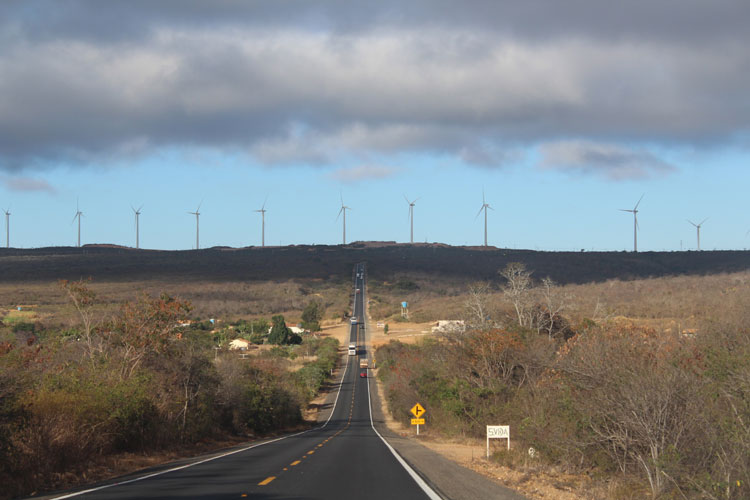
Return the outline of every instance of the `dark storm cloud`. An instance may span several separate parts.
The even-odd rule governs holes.
[[[226,148],[246,153],[265,164],[305,163],[328,164],[343,156],[413,152],[449,154],[471,165],[504,166],[522,149],[576,138],[593,150],[640,142],[688,145],[724,143],[747,131],[750,115],[746,89],[750,86],[749,9],[744,1],[669,0],[658,2],[543,1],[409,2],[353,2],[128,1],[23,1],[0,3],[0,168],[12,170],[58,164],[115,161],[167,147]],[[621,179],[625,163],[605,176]],[[588,173],[602,169],[576,165],[572,167]],[[596,155],[579,155],[595,163]]]

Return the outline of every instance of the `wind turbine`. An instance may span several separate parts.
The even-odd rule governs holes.
[[[136,249],[139,249],[139,216],[141,213],[142,205],[136,210],[131,204],[131,209],[133,210],[135,217],[136,240]]]
[[[11,215],[10,208],[3,210],[4,214],[5,212],[6,233],[6,248],[9,248],[9,216]]]
[[[343,197],[341,194],[341,207],[336,219],[337,220],[342,214],[343,212],[343,240],[342,238],[343,243],[341,244],[345,245],[346,243],[346,210],[351,210],[351,208],[347,206],[345,206],[343,201]]]
[[[484,246],[486,247],[488,246],[487,239],[487,209],[495,210],[485,201],[485,195],[483,189],[483,203],[475,219],[484,211]]]
[[[196,250],[200,249],[199,248],[199,218],[200,214],[199,210],[201,205],[202,205],[202,201],[200,202],[195,212],[187,212],[188,214],[195,215],[196,217]]]
[[[629,212],[633,213],[634,219],[634,252],[637,252],[637,231],[639,227],[637,220],[638,207],[645,193],[640,197],[640,198],[636,204],[633,209],[618,209],[621,211]]]
[[[410,201],[404,194],[404,198],[409,206],[410,231],[410,243],[414,244],[413,233],[413,222],[414,208],[415,204],[420,198],[414,199],[416,200]]]
[[[265,205],[267,201],[267,196],[263,204],[261,209],[254,211],[261,213],[262,217],[262,247],[266,246],[265,245],[265,212],[268,210],[265,210]]]
[[[690,224],[696,227],[697,233],[697,250],[700,251],[700,231],[701,227],[706,220],[708,220],[708,218],[706,218],[698,224],[695,223],[689,220],[687,220]]]
[[[77,247],[81,247],[81,216],[83,216],[83,212],[79,211],[78,199],[77,202],[76,212],[73,218],[74,223],[77,217],[78,221],[77,243]]]

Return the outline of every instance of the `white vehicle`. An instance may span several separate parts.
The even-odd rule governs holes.
[[[352,325],[356,325],[358,323],[358,319],[357,316],[353,316],[352,318],[351,316],[350,322]]]
[[[357,348],[355,343],[350,343],[348,347],[348,355],[356,355],[357,353]]]

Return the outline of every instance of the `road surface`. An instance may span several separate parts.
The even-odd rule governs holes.
[[[170,499],[187,498],[198,499],[249,498],[272,499],[436,499],[440,498],[396,453],[378,434],[372,424],[368,379],[360,376],[359,358],[369,356],[361,347],[358,356],[348,356],[334,408],[328,421],[318,428],[237,450],[201,461],[76,492],[60,495],[52,498],[115,499]],[[353,315],[360,319],[361,324],[350,324],[350,338],[360,346],[364,344],[365,288],[365,269],[362,263],[355,266]]]

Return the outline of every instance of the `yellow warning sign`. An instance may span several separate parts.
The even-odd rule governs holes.
[[[418,419],[427,411],[418,403],[417,403],[410,410],[413,415]]]
[[[425,419],[423,418],[412,418],[411,421],[411,425],[425,425]]]

